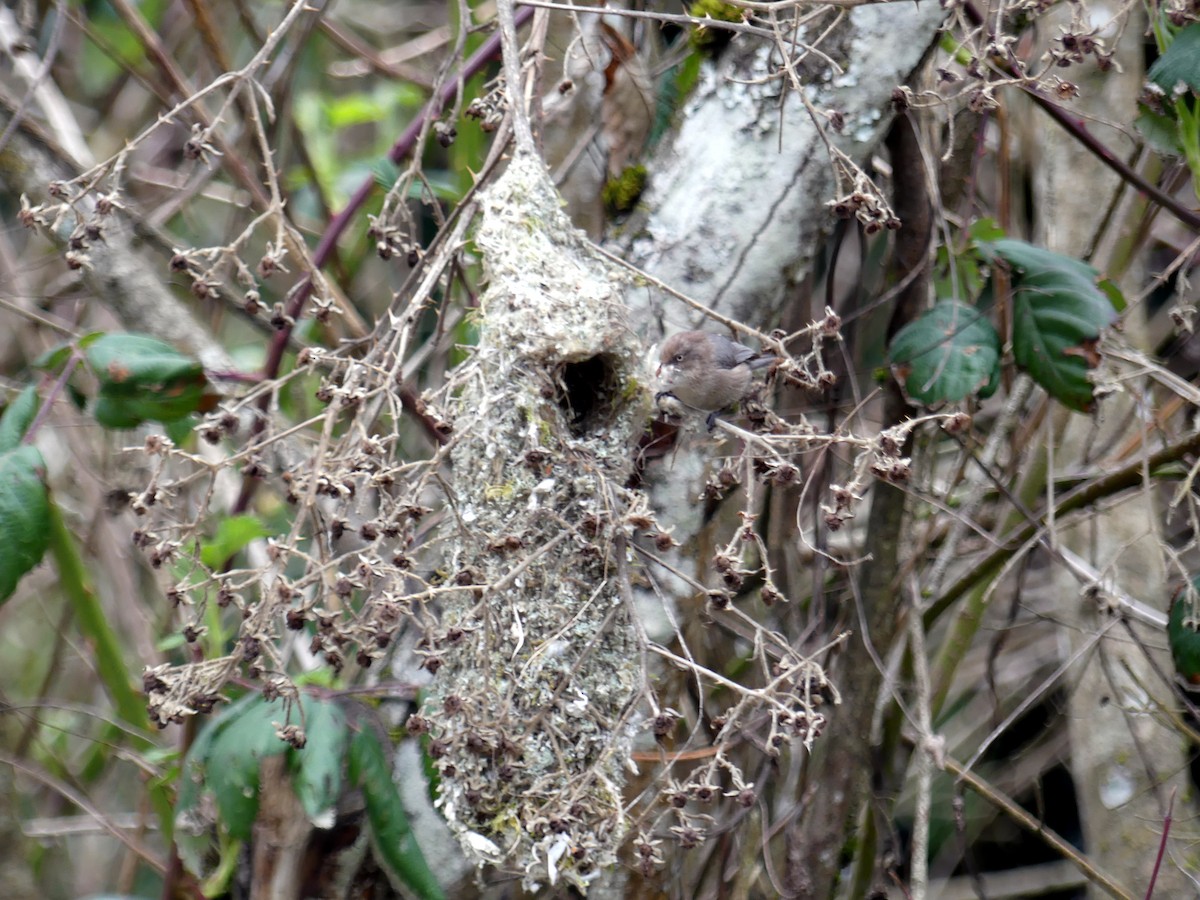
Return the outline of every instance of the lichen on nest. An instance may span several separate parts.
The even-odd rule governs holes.
[[[424,652],[436,658],[437,674],[421,714],[441,776],[439,806],[471,858],[522,874],[528,884],[565,880],[582,889],[614,861],[625,830],[622,789],[633,729],[634,703],[643,683],[637,639],[622,583],[629,511],[637,500],[627,487],[632,446],[647,416],[647,399],[637,386],[642,346],[626,321],[622,294],[627,279],[596,255],[566,217],[540,160],[519,154],[484,197],[476,239],[490,280],[481,302],[479,347],[454,378],[460,386],[449,408],[457,434],[450,491],[456,514],[445,526],[445,570],[455,586],[442,607],[441,632]]]

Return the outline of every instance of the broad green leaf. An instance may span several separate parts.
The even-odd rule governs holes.
[[[0,452],[11,450],[17,447],[35,418],[39,407],[39,400],[35,385],[29,385],[8,404],[0,418]]]
[[[83,411],[87,408],[88,398],[77,386],[69,381],[66,386],[66,392],[71,402],[79,411]]]
[[[1174,93],[1176,86],[1181,84],[1200,94],[1200,23],[1195,23],[1178,32],[1167,49],[1149,69],[1147,77],[1170,95]]]
[[[377,123],[383,119],[387,112],[387,104],[378,98],[364,92],[356,92],[331,99],[325,103],[325,116],[329,126],[335,131],[357,125]]]
[[[970,240],[975,243],[996,241],[1005,238],[1005,231],[993,217],[981,217],[970,224],[967,230]]]
[[[214,821],[204,798],[208,793],[207,771],[212,761],[212,750],[215,739],[230,723],[237,720],[251,704],[262,702],[257,694],[249,694],[227,707],[202,728],[190,748],[181,766],[175,816],[175,837],[180,856],[188,870],[199,876],[206,875],[206,861],[215,847]]]
[[[202,543],[200,556],[203,563],[210,568],[215,569],[239,552],[254,540],[265,537],[268,533],[259,519],[255,516],[249,514],[232,516],[221,519],[214,537],[210,540]]]
[[[1094,401],[1093,387],[1087,375],[1099,362],[1098,342],[1102,330],[1115,320],[1114,304],[1110,298],[1111,284],[1101,288],[1098,272],[1086,263],[1014,239],[979,244],[980,253],[990,260],[1002,260],[1012,272],[1013,314],[1013,350],[1016,363],[1053,397],[1072,409],[1085,412],[1090,410]]]
[[[1176,120],[1169,116],[1154,112],[1143,105],[1134,124],[1155,151],[1164,156],[1175,156],[1182,155],[1184,151],[1181,141]]]
[[[221,823],[232,837],[241,840],[249,840],[258,811],[261,762],[264,758],[286,752],[290,746],[276,735],[275,722],[299,724],[299,711],[294,704],[287,711],[282,700],[269,703],[258,698],[215,735],[206,760],[207,787],[216,801]]]
[[[174,445],[181,446],[185,444],[196,426],[198,419],[195,415],[188,414],[184,417],[164,422],[164,431]]]
[[[43,476],[45,465],[40,452],[34,446],[22,446],[0,454],[0,603],[8,599],[23,576],[40,562],[49,544],[50,522],[49,498]]]
[[[212,407],[214,397],[206,393],[208,385],[202,365],[158,339],[139,334],[106,334],[86,348],[85,355],[101,386],[91,413],[103,427],[118,429],[134,427],[146,421],[175,422],[197,411],[206,411]]]
[[[1200,600],[1194,605],[1188,600],[1186,589],[1181,588],[1171,600],[1167,630],[1172,656],[1177,672],[1190,683],[1200,685],[1200,612]],[[1193,583],[1193,589],[1200,589],[1200,576]]]
[[[1077,275],[1091,283],[1099,277],[1096,269],[1083,261],[1035,246],[1026,242],[1009,238],[999,240],[978,242],[978,246],[983,256],[993,262],[996,257],[1002,258],[1016,273],[1032,276],[1045,271],[1062,271]]]
[[[158,390],[171,384],[204,381],[203,368],[199,362],[181,353],[165,342],[146,335],[134,334],[105,334],[85,349],[85,356],[102,386],[133,393],[146,388]]]
[[[330,812],[335,806],[341,790],[342,772],[349,735],[344,712],[334,703],[317,699],[304,695],[304,725],[307,741],[303,749],[288,752],[293,765],[293,786],[310,820],[316,823],[319,817]]]
[[[75,348],[82,350],[89,346],[104,335],[104,332],[92,332],[74,341],[65,343],[46,351],[31,363],[32,368],[44,371],[55,371],[61,368],[68,359]]]
[[[70,344],[63,344],[48,350],[41,354],[31,363],[31,367],[38,370],[54,371],[60,368],[70,356],[73,348]]]
[[[441,900],[445,895],[423,856],[409,823],[382,746],[373,731],[365,727],[351,739],[348,759],[350,779],[362,789],[375,848],[383,863],[411,890],[420,897],[429,900]]]
[[[172,386],[158,394],[150,390],[135,394],[102,389],[98,394],[91,410],[93,416],[100,425],[112,429],[129,429],[149,420],[169,424],[183,420],[198,410],[207,411],[211,406],[211,395],[207,395],[203,384],[182,384]],[[184,429],[185,436],[191,429]]]
[[[103,427],[111,429],[129,429],[141,424],[145,419],[134,414],[126,409],[125,404],[119,399],[114,399],[101,394],[97,398],[91,409],[92,416]]]
[[[398,110],[417,108],[425,99],[420,91],[405,83],[394,82],[381,86],[372,92],[355,92],[324,101],[322,111],[328,127],[335,131],[362,124],[375,124],[391,119]]]
[[[979,310],[955,300],[945,300],[902,328],[893,338],[890,350],[893,372],[903,383],[908,396],[926,405],[958,402],[974,394],[984,397],[990,396],[997,388],[1000,371],[1000,340],[996,330]]]
[[[946,298],[963,297],[979,297],[985,288],[985,280],[978,255],[973,251],[957,254],[949,247],[943,245],[937,249],[933,278],[935,296]]]
[[[312,820],[334,807],[341,788],[341,773],[348,737],[344,714],[335,704],[304,695],[298,703],[287,704],[282,700],[267,702],[258,695],[249,695],[226,709],[201,732],[182,765],[176,821],[181,851],[191,871],[200,874],[212,848],[212,825],[219,825],[230,838],[248,841],[258,814],[261,760],[286,752],[295,792]],[[303,725],[308,739],[305,748],[296,750],[276,735],[276,724]],[[211,797],[217,812],[216,823],[204,819],[205,796]]]

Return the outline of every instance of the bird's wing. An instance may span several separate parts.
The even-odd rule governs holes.
[[[713,335],[715,351],[715,362],[718,367],[725,368],[733,368],[740,364],[747,363],[759,355],[757,352],[723,335]]]

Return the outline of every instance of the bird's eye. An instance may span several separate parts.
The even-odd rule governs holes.
[[[684,361],[684,354],[680,353],[674,356],[674,362],[678,363]]]

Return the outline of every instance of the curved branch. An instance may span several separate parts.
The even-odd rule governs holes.
[[[1176,442],[1151,455],[1148,460],[1137,459],[1122,468],[1084,484],[1066,495],[1054,508],[1054,517],[1056,521],[1071,513],[1090,506],[1101,500],[1138,485],[1147,469],[1151,471],[1166,464],[1177,461],[1188,454],[1200,452],[1200,431]],[[992,577],[1010,555],[1032,538],[1042,526],[1042,521],[1034,520],[1025,523],[1003,539],[955,582],[931,605],[925,614],[925,623],[927,628],[955,601],[970,589]]]

